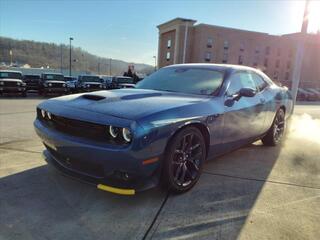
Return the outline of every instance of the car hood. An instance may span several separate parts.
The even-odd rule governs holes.
[[[208,100],[207,96],[194,95],[151,90],[135,89],[116,89],[118,90],[106,91],[100,91],[84,94],[78,94],[60,97],[49,100],[52,103],[62,104],[67,107],[76,108],[88,111],[91,111],[124,119],[137,120],[149,115],[181,107],[200,103]]]
[[[18,82],[22,83],[23,81],[21,79],[17,79],[3,78],[4,79],[0,79],[0,81],[11,82]]]

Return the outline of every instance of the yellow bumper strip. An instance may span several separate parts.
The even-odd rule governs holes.
[[[97,187],[98,189],[114,193],[124,195],[133,195],[135,194],[135,190],[133,189],[125,189],[117,188],[101,184],[98,184]]]

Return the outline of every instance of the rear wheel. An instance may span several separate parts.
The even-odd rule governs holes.
[[[271,127],[265,136],[261,139],[264,145],[269,146],[275,146],[280,143],[281,140],[284,134],[285,129],[286,125],[285,117],[285,113],[283,109],[279,109],[276,115],[272,125]]]
[[[170,190],[174,192],[179,193],[185,192],[192,188],[196,183],[200,177],[202,171],[202,167],[205,160],[206,154],[206,147],[204,139],[201,133],[197,128],[193,127],[188,127],[177,133],[169,144],[168,148],[166,151],[163,171],[162,180],[166,187]]]

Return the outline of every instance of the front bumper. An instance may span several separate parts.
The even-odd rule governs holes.
[[[144,160],[156,157],[148,150],[145,154],[140,151],[138,155],[129,148],[120,148],[115,146],[96,144],[87,140],[64,134],[48,128],[42,124],[40,120],[35,120],[34,125],[37,133],[43,142],[47,150],[43,151],[46,160],[64,173],[71,176],[94,184],[100,189],[120,194],[133,193],[151,188],[158,184],[161,171],[160,161],[147,165],[143,165]],[[124,173],[128,174],[128,178],[124,178]],[[144,156],[143,159],[136,156]]]

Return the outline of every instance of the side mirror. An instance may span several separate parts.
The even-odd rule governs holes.
[[[256,94],[256,90],[255,90],[251,88],[242,88],[241,90],[240,88],[239,95],[241,97],[254,97]]]
[[[254,97],[256,94],[256,90],[251,88],[241,88],[238,93],[234,95],[229,97],[225,102],[225,104],[226,106],[230,107],[236,102],[234,101],[239,101],[241,97]]]

